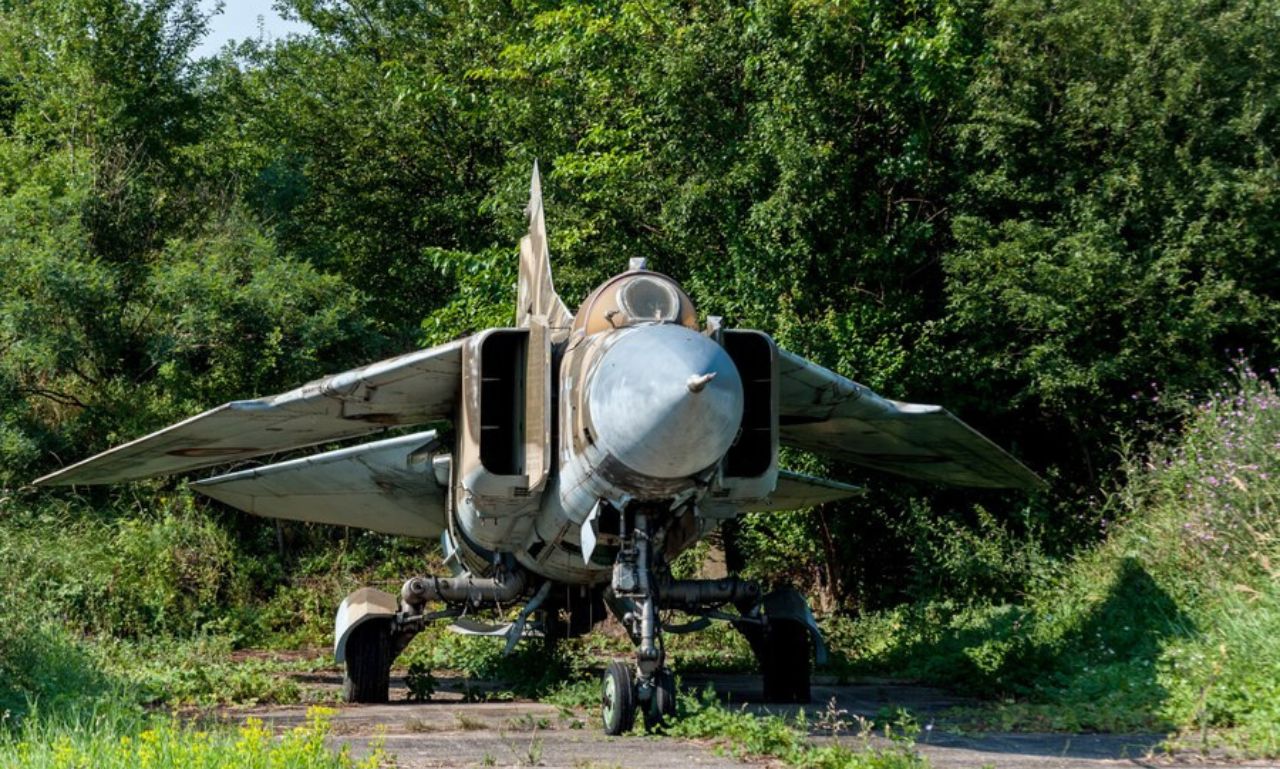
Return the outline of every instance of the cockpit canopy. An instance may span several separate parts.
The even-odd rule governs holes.
[[[592,292],[583,303],[575,318],[573,330],[591,335],[608,330],[642,324],[671,323],[697,329],[696,311],[691,300],[673,279],[658,273],[639,269],[629,271],[614,277]]]

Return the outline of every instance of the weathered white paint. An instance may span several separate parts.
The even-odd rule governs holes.
[[[596,441],[604,451],[630,469],[649,478],[670,479],[689,477],[717,463],[727,452],[739,428],[743,409],[743,388],[735,365],[721,346],[703,335],[674,323],[633,327],[616,333],[618,338],[598,361],[588,380],[588,407]],[[711,375],[696,392],[689,387],[689,382]]]
[[[883,398],[870,389],[792,353],[780,349],[779,367],[781,443],[872,469],[918,479],[964,486],[1034,489],[1043,487],[1043,481],[994,443],[939,406],[898,402]]]
[[[317,380],[285,393],[254,400],[234,401],[36,480],[37,485],[103,484],[180,473],[291,449],[365,435],[391,426],[419,424],[451,415],[461,384],[461,341],[408,354]]]
[[[436,441],[436,432],[427,431],[210,478],[192,484],[193,489],[232,506],[259,516],[361,528],[386,533],[420,537],[437,537],[445,528],[445,489],[437,481],[432,459],[440,454],[429,450]]]

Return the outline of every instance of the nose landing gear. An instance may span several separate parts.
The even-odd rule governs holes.
[[[633,728],[637,709],[642,711],[646,728],[655,729],[675,715],[675,692],[674,675],[664,667],[665,656],[661,639],[661,623],[658,615],[659,585],[651,567],[655,553],[647,514],[637,511],[626,516],[634,525],[625,527],[609,593],[609,605],[619,617],[637,646],[634,676],[631,667],[619,661],[611,661],[605,672],[602,691],[603,719],[606,733],[616,736]]]
[[[746,636],[759,662],[764,681],[764,699],[776,702],[809,702],[810,690],[810,649],[819,665],[825,662],[825,644],[803,596],[793,589],[781,589],[762,596],[759,584],[734,577],[719,579],[674,579],[661,559],[662,526],[653,527],[665,511],[636,505],[623,512],[621,542],[610,585],[604,594],[606,605],[622,623],[636,647],[634,666],[613,660],[606,669],[602,686],[602,716],[605,732],[614,736],[631,730],[639,711],[648,730],[658,729],[676,716],[676,685],[671,671],[666,667],[659,609],[673,609],[698,617],[689,622],[664,628],[672,633],[691,632],[707,627],[713,620],[727,621]],[[722,607],[735,606],[738,613],[725,613]]]
[[[614,736],[629,732],[634,726],[638,711],[642,713],[644,726],[647,731],[656,731],[672,721],[676,713],[676,690],[674,676],[668,668],[658,668],[645,682],[633,675],[631,666],[619,660],[613,660],[607,666],[603,677],[602,690],[602,719],[605,733]]]
[[[675,679],[670,670],[663,668],[655,673],[652,681],[650,698],[645,709],[645,725],[647,730],[652,731],[658,730],[673,720],[676,714],[676,696]]]

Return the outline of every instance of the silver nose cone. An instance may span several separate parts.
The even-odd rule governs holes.
[[[634,471],[653,478],[673,479],[690,476],[712,465],[726,454],[739,428],[743,409],[742,385],[736,367],[720,345],[693,330],[678,325],[652,325],[623,330],[599,360],[590,378],[587,403],[597,445]]]

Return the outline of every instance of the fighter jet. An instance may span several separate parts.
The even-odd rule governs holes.
[[[961,486],[1036,489],[1042,481],[1014,458],[939,406],[896,402],[782,348],[763,331],[725,327],[714,315],[704,321],[681,285],[635,258],[570,312],[553,287],[539,174],[535,163],[520,258],[515,324],[320,379],[279,395],[231,402],[41,478],[43,485],[105,484],[183,473],[402,428],[450,423],[449,427],[412,432],[195,480],[192,489],[258,516],[352,527],[440,541],[449,574],[412,576],[396,596],[371,587],[354,591],[337,608],[334,655],[345,666],[344,697],[349,702],[387,701],[391,663],[427,623],[450,619],[454,630],[506,637],[508,651],[524,636],[571,637],[588,633],[609,612],[620,621],[635,646],[634,661],[610,661],[603,675],[601,721],[610,735],[631,730],[638,712],[649,726],[674,716],[675,688],[664,650],[663,633],[690,632],[723,620],[744,634],[760,663],[766,700],[809,701],[811,665],[825,657],[825,644],[802,594],[791,588],[764,594],[759,584],[733,575],[720,579],[676,579],[669,569],[674,557],[744,513],[804,509],[859,494],[860,487],[779,468],[779,446],[792,447],[873,471]],[[488,610],[507,621],[489,625],[474,619]],[[671,625],[672,610],[682,612],[686,622]]]

